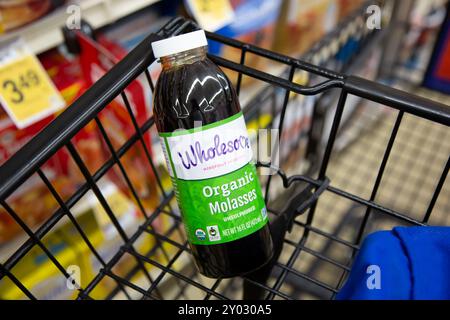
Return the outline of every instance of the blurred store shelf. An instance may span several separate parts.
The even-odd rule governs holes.
[[[63,42],[63,37],[61,29],[65,24],[72,11],[67,12],[71,4],[79,5],[81,9],[81,17],[95,28],[99,28],[159,1],[160,0],[135,0],[131,1],[109,0],[86,0],[73,3],[69,3],[39,20],[0,37],[0,40],[5,40],[20,36],[23,38],[34,53],[38,54],[55,47]]]

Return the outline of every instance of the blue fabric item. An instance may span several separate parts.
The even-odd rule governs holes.
[[[339,300],[346,300],[350,299],[357,300],[377,299],[382,300],[406,299],[426,300],[431,299],[450,300],[450,227],[396,227],[391,231],[381,231],[373,233],[366,237],[357,256],[347,281],[336,297]]]

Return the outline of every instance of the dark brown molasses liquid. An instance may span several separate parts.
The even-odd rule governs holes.
[[[177,129],[190,129],[199,124],[205,125],[226,119],[240,112],[240,106],[235,91],[230,82],[222,70],[206,57],[206,47],[202,47],[161,58],[163,69],[156,86],[154,100],[154,114],[157,128],[160,133],[170,133]],[[230,277],[244,274],[256,269],[264,264],[271,258],[273,249],[268,223],[264,227],[249,235],[234,241],[219,244],[207,245],[190,244],[197,265],[201,273],[209,277]]]

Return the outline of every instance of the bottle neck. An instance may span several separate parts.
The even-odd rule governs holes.
[[[160,58],[163,70],[167,70],[173,68],[178,67],[182,65],[189,64],[202,60],[206,58],[207,47],[205,46],[181,52],[172,55],[166,56]]]

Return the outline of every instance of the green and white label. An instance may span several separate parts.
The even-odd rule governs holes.
[[[252,162],[252,152],[244,119],[241,112],[233,116],[221,121],[197,128],[169,133],[160,133],[163,149],[174,186],[175,192],[190,242],[195,244],[206,245],[224,243],[236,240],[253,233],[263,227],[268,221],[267,214],[255,166]]]

